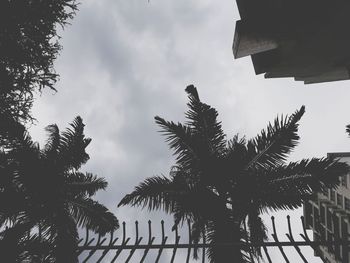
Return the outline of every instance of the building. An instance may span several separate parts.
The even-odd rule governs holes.
[[[350,231],[350,178],[349,175],[341,178],[341,185],[335,190],[328,190],[322,193],[317,193],[312,200],[305,202],[304,207],[304,217],[306,228],[314,230],[313,231],[314,240],[333,240],[339,238],[348,238]],[[323,259],[324,262],[337,263],[350,263],[350,251],[343,246],[320,246],[316,249],[315,254]],[[338,158],[342,161],[350,164],[350,153],[329,153],[328,156]]]
[[[241,18],[236,24],[233,46],[234,57],[239,58],[250,55],[256,74],[264,74],[265,78],[275,78],[292,77],[297,81],[302,81],[307,84],[350,79],[350,32],[350,1],[338,0],[249,0],[236,0]]]

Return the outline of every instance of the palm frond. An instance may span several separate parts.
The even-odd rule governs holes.
[[[258,243],[262,243],[263,241],[267,240],[267,229],[264,223],[258,213],[258,208],[257,210],[254,206],[253,208],[248,215],[248,221],[247,219],[249,231],[249,240],[252,242]],[[258,258],[262,256],[261,251],[261,247],[254,247],[253,246],[252,251],[255,257]]]
[[[79,227],[87,228],[97,233],[101,234],[105,234],[109,232],[113,231],[120,227],[117,219],[106,207],[99,203],[89,198],[83,197],[79,198],[75,198],[72,200],[68,200],[69,205],[71,213]]]
[[[183,222],[188,219],[192,222],[195,222],[198,218],[206,221],[211,220],[217,220],[221,218],[227,218],[229,213],[229,212],[226,206],[226,200],[220,197],[212,191],[204,187],[200,186],[194,186],[188,185],[187,188],[183,188],[182,192],[179,193],[176,197],[176,201],[172,212],[174,216],[174,224],[176,225]]]
[[[24,150],[28,151],[32,151],[39,152],[39,145],[38,143],[33,141],[28,131],[23,127],[23,129],[19,129],[17,132],[16,137],[14,137],[12,142],[11,145],[11,151],[16,153],[21,152]]]
[[[26,235],[29,233],[33,226],[33,222],[22,222],[20,223],[16,222],[12,227],[6,228],[0,232],[0,252],[3,258],[4,258],[9,262],[23,262],[19,260],[23,257],[25,252],[29,243],[25,243],[29,240]]]
[[[283,118],[283,115],[280,120],[278,117],[275,119],[274,124],[269,124],[266,130],[262,130],[260,135],[258,135],[253,139],[249,143],[254,146],[255,150],[255,155],[252,159],[247,165],[246,169],[253,167],[266,167],[264,168],[272,167],[276,165],[280,165],[284,163],[288,154],[292,151],[297,144],[300,137],[297,135],[298,129],[298,122],[303,115],[305,111],[305,107],[303,106],[289,117]]]
[[[24,134],[19,144],[13,149],[8,153],[8,162],[7,166],[10,170],[11,176],[11,183],[14,189],[20,194],[24,194],[33,197],[33,195],[38,195],[41,189],[43,189],[42,184],[45,184],[46,181],[50,182],[47,176],[43,174],[41,158],[42,154],[38,144],[32,141],[29,135]]]
[[[245,139],[245,137],[240,138],[237,133],[232,139],[228,141],[227,152],[225,157],[229,164],[229,167],[231,175],[234,174],[234,171],[243,170],[247,163],[249,155],[248,152],[247,143]]]
[[[286,183],[293,184],[298,181],[301,182],[297,187],[302,187],[302,181],[307,184],[313,191],[317,191],[324,190],[319,187],[335,188],[339,183],[340,176],[346,175],[349,171],[349,166],[345,163],[333,158],[313,158],[311,159],[304,159],[298,162],[291,162],[287,165],[280,166],[273,170],[271,174],[272,178],[270,179],[272,183],[278,183],[276,184]]]
[[[26,196],[22,193],[15,190],[17,189],[12,189],[8,186],[4,191],[0,192],[0,226],[2,226],[8,223],[14,223],[19,220],[17,219],[22,216],[26,216],[25,212],[24,211],[29,208],[28,207],[27,202],[25,198]]]
[[[81,117],[77,116],[71,124],[70,123],[71,128],[67,128],[61,135],[60,142],[60,157],[59,155],[61,165],[69,169],[79,169],[81,165],[86,163],[89,159],[89,155],[87,154],[85,150],[88,145],[92,140],[89,138],[85,138],[84,131],[84,125]]]
[[[189,101],[188,105],[189,109],[185,114],[187,119],[190,120],[186,124],[190,126],[196,134],[202,137],[202,140],[206,145],[207,150],[212,154],[219,155],[224,151],[226,144],[225,135],[222,129],[221,122],[217,121],[218,114],[216,110],[210,106],[200,101],[199,96],[197,90],[193,85],[189,85],[185,90],[188,94]]]
[[[175,200],[174,199],[174,195],[181,191],[182,191],[182,187],[178,183],[171,180],[163,176],[156,176],[154,177],[148,178],[143,182],[137,186],[133,192],[127,195],[122,199],[118,205],[118,207],[126,205],[136,206],[140,206],[143,208],[148,207],[149,210],[156,210],[161,209],[168,213],[174,210],[173,209]]]
[[[55,261],[49,260],[48,260],[50,252],[54,249],[53,245],[50,241],[50,240],[43,239],[38,236],[38,234],[32,234],[28,237],[26,237],[20,240],[18,244],[17,257],[17,262],[29,263],[36,262],[43,262],[47,263]]]
[[[25,128],[24,125],[16,121],[10,116],[7,114],[0,113],[0,149],[2,150],[6,149],[7,150],[11,149],[16,146],[18,138],[22,137],[24,132],[25,132]]]
[[[194,143],[194,138],[192,133],[191,128],[180,123],[176,124],[173,122],[169,122],[160,117],[156,116],[155,119],[156,123],[161,127],[161,131],[166,137],[166,142],[168,142],[170,148],[174,150],[174,155],[176,155],[177,164],[178,163],[185,167],[190,167],[200,159],[200,152],[195,142]]]
[[[54,124],[47,126],[45,129],[47,132],[49,136],[46,143],[43,153],[48,157],[54,158],[57,157],[57,154],[59,150],[60,139],[60,135],[58,126],[55,124]]]
[[[192,241],[194,244],[198,244],[201,238],[205,237],[205,223],[206,221],[201,218],[195,218],[194,222],[191,225],[191,233]],[[193,250],[193,257],[196,261],[198,258],[198,247],[195,247]]]
[[[305,159],[298,162],[292,162],[287,165],[280,166],[260,174],[259,178],[261,178],[258,183],[260,187],[259,198],[262,207],[269,207],[273,209],[290,209],[299,207],[305,199],[310,197],[313,193],[325,190],[325,189],[338,187],[339,177],[348,173],[349,171],[349,166],[345,163],[340,162],[336,160],[327,158],[322,158],[320,159],[314,158],[312,159]]]
[[[51,218],[51,228],[50,226],[52,244],[54,244],[52,251],[50,251],[50,255],[55,259],[55,262],[65,262],[74,263],[78,262],[77,246],[78,242],[78,233],[75,220],[67,213],[69,212],[62,209]]]
[[[90,173],[72,172],[67,175],[65,179],[65,183],[66,185],[65,189],[67,192],[79,195],[83,194],[88,196],[90,197],[94,195],[98,190],[105,190],[108,184],[106,180],[103,178],[98,178],[97,176]]]
[[[229,149],[229,152],[233,152],[238,148],[246,148],[246,138],[244,137],[240,137],[239,134],[235,134],[231,140],[228,140],[228,144],[227,148]]]

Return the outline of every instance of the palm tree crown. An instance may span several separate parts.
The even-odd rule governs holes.
[[[318,191],[328,187],[335,187],[338,182],[338,177],[348,171],[347,165],[336,160],[324,158],[318,159],[305,159],[298,162],[286,162],[289,153],[294,149],[298,142],[298,122],[306,110],[303,106],[289,117],[278,117],[255,137],[249,140],[237,135],[228,141],[217,118],[218,114],[214,108],[200,101],[198,93],[195,86],[191,85],[186,88],[189,99],[188,105],[189,109],[185,114],[188,121],[184,124],[167,121],[157,115],[155,119],[176,157],[176,163],[171,170],[169,177],[156,176],[147,179],[122,199],[118,206],[127,205],[147,207],[151,210],[161,209],[174,215],[175,226],[187,219],[191,221],[193,235],[197,241],[203,231],[212,244],[223,242],[239,241],[243,239],[254,241],[263,241],[266,237],[266,229],[260,216],[262,213],[270,210],[289,209],[300,207],[304,199],[310,197],[314,191]],[[208,256],[214,262],[227,262],[227,258],[233,258],[240,262],[249,261],[246,251],[236,250],[227,250],[214,245],[208,252]],[[254,249],[253,254],[258,257],[261,255],[259,249]],[[242,224],[248,222],[248,231],[243,231]]]
[[[2,149],[0,156],[0,167],[2,176],[0,183],[0,225],[10,224],[10,228],[1,233],[3,253],[9,247],[8,251],[12,250],[15,254],[9,255],[21,262],[25,259],[34,259],[28,248],[33,242],[44,244],[45,248],[35,257],[42,257],[47,262],[77,262],[77,250],[78,232],[77,227],[85,227],[103,235],[118,228],[118,220],[106,207],[91,198],[99,190],[107,188],[107,182],[103,179],[89,173],[80,173],[79,168],[88,161],[89,157],[85,150],[91,140],[84,135],[84,125],[80,117],[76,117],[70,128],[60,134],[57,124],[46,127],[49,137],[44,148],[40,149],[39,145],[33,142],[25,129],[19,129],[20,135],[12,140],[12,148]],[[39,229],[43,240],[38,240],[38,236],[33,229]],[[17,251],[10,247],[18,244]],[[27,232],[31,234],[29,239],[25,237]]]

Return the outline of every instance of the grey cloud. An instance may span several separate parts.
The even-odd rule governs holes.
[[[184,89],[188,84],[194,84],[198,87],[202,100],[218,109],[223,126],[229,137],[237,133],[252,137],[279,113],[291,113],[305,103],[307,112],[300,127],[302,142],[291,159],[315,156],[324,156],[327,151],[347,151],[350,147],[350,141],[343,132],[350,119],[347,115],[350,90],[347,82],[331,83],[307,87],[289,80],[265,80],[260,76],[255,76],[249,59],[233,60],[231,49],[235,22],[238,18],[237,10],[232,0],[217,2],[209,1],[182,1],[163,0],[139,1],[85,0],[81,5],[76,17],[62,33],[63,51],[56,64],[57,71],[61,76],[56,95],[46,92],[36,101],[34,113],[40,123],[32,129],[35,138],[42,141],[44,137],[43,127],[51,123],[58,123],[62,129],[78,114],[82,116],[86,124],[86,134],[94,139],[88,149],[92,160],[83,168],[106,178],[109,182],[109,190],[98,194],[98,198],[114,211],[121,220],[129,220],[149,218],[156,220],[167,217],[162,213],[151,213],[130,208],[115,209],[119,200],[144,178],[159,174],[167,174],[173,161],[172,153],[157,130],[152,117],[159,115],[169,120],[183,121],[187,101]]]

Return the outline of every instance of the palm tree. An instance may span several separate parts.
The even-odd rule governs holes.
[[[50,125],[46,129],[49,134],[49,138],[44,148],[40,148],[38,143],[34,143],[24,128],[16,131],[22,131],[12,142],[12,148],[3,148],[0,154],[0,226],[11,226],[0,234],[1,254],[16,257],[12,262],[22,262],[24,258],[33,260],[33,254],[43,259],[47,262],[77,262],[77,255],[78,227],[86,227],[100,234],[104,234],[118,228],[118,220],[106,207],[91,198],[99,190],[104,190],[107,186],[107,182],[103,179],[89,173],[83,173],[79,171],[80,167],[88,161],[89,157],[85,150],[91,140],[84,135],[84,125],[80,117],[76,117],[70,128],[60,134],[57,125]],[[46,251],[42,249],[37,253],[29,249],[36,246],[32,244],[41,244],[45,246]],[[13,245],[18,253],[8,254],[13,250]],[[38,230],[42,234],[38,237]]]
[[[298,142],[298,122],[304,113],[304,106],[290,116],[278,118],[257,136],[249,140],[237,135],[228,141],[222,130],[221,124],[217,119],[218,113],[214,108],[200,101],[196,88],[192,85],[185,88],[189,98],[189,110],[185,113],[187,120],[185,124],[166,121],[158,116],[155,119],[176,157],[176,163],[171,170],[169,177],[159,176],[148,178],[122,199],[118,206],[127,205],[146,207],[151,210],[161,209],[174,215],[175,226],[184,221],[189,219],[192,225],[192,235],[197,242],[203,232],[213,246],[208,251],[208,256],[212,262],[227,262],[228,258],[234,259],[238,262],[249,262],[248,251],[227,249],[214,244],[243,240],[260,241],[266,240],[266,229],[260,216],[264,212],[271,210],[290,209],[300,207],[303,201],[311,196],[314,191],[318,191],[328,187],[335,187],[338,182],[338,177],[348,171],[347,165],[336,160],[324,158],[318,159],[305,159],[298,162],[286,162],[289,153],[294,149]],[[261,254],[259,249],[253,249],[252,254],[258,258]],[[242,226],[247,223],[247,232]]]

